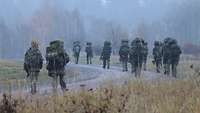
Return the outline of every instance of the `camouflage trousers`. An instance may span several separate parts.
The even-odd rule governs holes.
[[[169,76],[170,74],[170,65],[171,64],[167,63],[165,64],[164,65],[164,74]]]
[[[39,72],[33,71],[34,72],[30,72],[30,76],[28,77],[30,77],[31,89],[31,94],[33,94],[37,93],[37,84],[38,80]]]
[[[107,66],[107,69],[110,69],[110,59],[103,59],[103,67],[105,70]]]
[[[64,80],[65,71],[64,73],[64,71],[59,71],[61,72],[52,72],[48,74],[52,74],[48,76],[52,77],[52,82],[53,92],[57,92],[58,84],[58,78],[59,80],[59,81],[62,91],[65,91],[66,89],[66,84]]]
[[[156,66],[156,70],[158,74],[159,73],[161,72],[162,62],[163,61],[157,61],[159,60],[155,61]]]
[[[177,76],[177,65],[179,64],[171,64],[172,68],[172,76],[176,78]]]
[[[143,66],[144,71],[148,70],[147,69],[147,57],[144,59]]]
[[[122,66],[123,70],[121,71],[126,72],[128,71],[128,61],[122,61]]]
[[[133,63],[135,64],[131,64],[132,69],[132,73],[135,73],[135,77],[140,77],[141,75],[142,67],[142,63],[137,64],[139,63]]]
[[[78,64],[79,62],[79,54],[75,54],[74,56],[75,60],[75,64]]]
[[[87,64],[92,64],[92,56],[88,55],[87,56]]]

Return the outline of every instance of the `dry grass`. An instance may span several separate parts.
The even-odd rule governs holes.
[[[149,82],[141,80],[130,80],[127,85],[117,86],[110,84],[105,87],[100,88],[94,91],[89,91],[83,90],[76,92],[67,92],[62,96],[57,95],[51,96],[40,96],[26,97],[22,96],[16,97],[17,104],[15,108],[17,113],[200,113],[200,83],[199,85],[200,78],[196,79],[184,80],[160,81]]]
[[[191,59],[181,61],[179,68],[179,77],[185,79],[169,80],[157,80],[153,81],[137,80],[131,80],[127,83],[123,85],[119,85],[107,84],[95,90],[87,91],[89,90],[84,90],[68,92],[62,95],[53,95],[45,96],[37,95],[33,96],[20,94],[18,95],[14,95],[12,99],[8,99],[6,104],[3,98],[0,105],[0,111],[3,113],[200,113],[200,72],[199,61]],[[190,69],[190,64],[194,64],[194,69]],[[150,70],[154,67],[149,66]]]

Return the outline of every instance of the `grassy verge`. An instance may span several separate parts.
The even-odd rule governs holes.
[[[30,98],[22,96],[14,97],[15,99],[10,101],[11,103],[15,102],[18,104],[14,104],[10,107],[17,113],[199,113],[200,109],[200,89],[199,78],[194,78],[196,79],[183,80],[163,81],[159,81],[149,82],[141,80],[131,80],[126,84],[121,86],[111,85],[113,84],[108,84],[94,91],[87,91],[83,90],[76,92],[67,92],[62,96],[55,95],[53,96],[34,96]],[[1,111],[1,107],[6,105],[1,104],[0,109]]]

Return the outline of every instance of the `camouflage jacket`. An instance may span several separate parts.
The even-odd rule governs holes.
[[[112,51],[112,47],[110,46],[104,46],[101,54],[101,59],[110,59],[110,58]]]
[[[29,48],[25,54],[24,64],[24,68],[26,72],[31,71],[35,71],[39,72],[40,70],[41,69],[42,69],[43,64],[43,60],[42,55],[39,49],[31,48],[30,49]]]
[[[120,61],[128,61],[129,52],[129,48],[130,49],[128,45],[124,45],[122,46],[121,46],[119,51]]]
[[[79,55],[81,50],[81,46],[79,45],[74,45],[73,49],[74,55],[75,56]]]
[[[153,49],[153,54],[155,62],[156,61],[161,61],[162,59],[162,47],[160,46],[155,46]]]
[[[129,52],[129,62],[132,63],[140,63],[141,64],[142,63],[144,58],[143,58],[144,56],[143,51],[143,47],[141,46],[134,45],[136,46],[132,46]]]
[[[180,56],[182,52],[180,48],[177,44],[172,44],[170,47],[171,52],[171,56],[170,57],[171,63],[178,63],[180,58]]]
[[[85,51],[88,57],[89,56],[93,57],[93,51],[91,46],[87,46],[85,49]]]

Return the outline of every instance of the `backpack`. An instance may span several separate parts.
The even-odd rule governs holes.
[[[64,45],[63,47],[64,43],[61,41],[54,41],[52,42],[51,42],[49,47],[46,48],[46,59],[48,62],[47,66],[47,70],[56,70],[64,68],[64,67],[69,61],[69,57],[65,51],[64,49]]]

